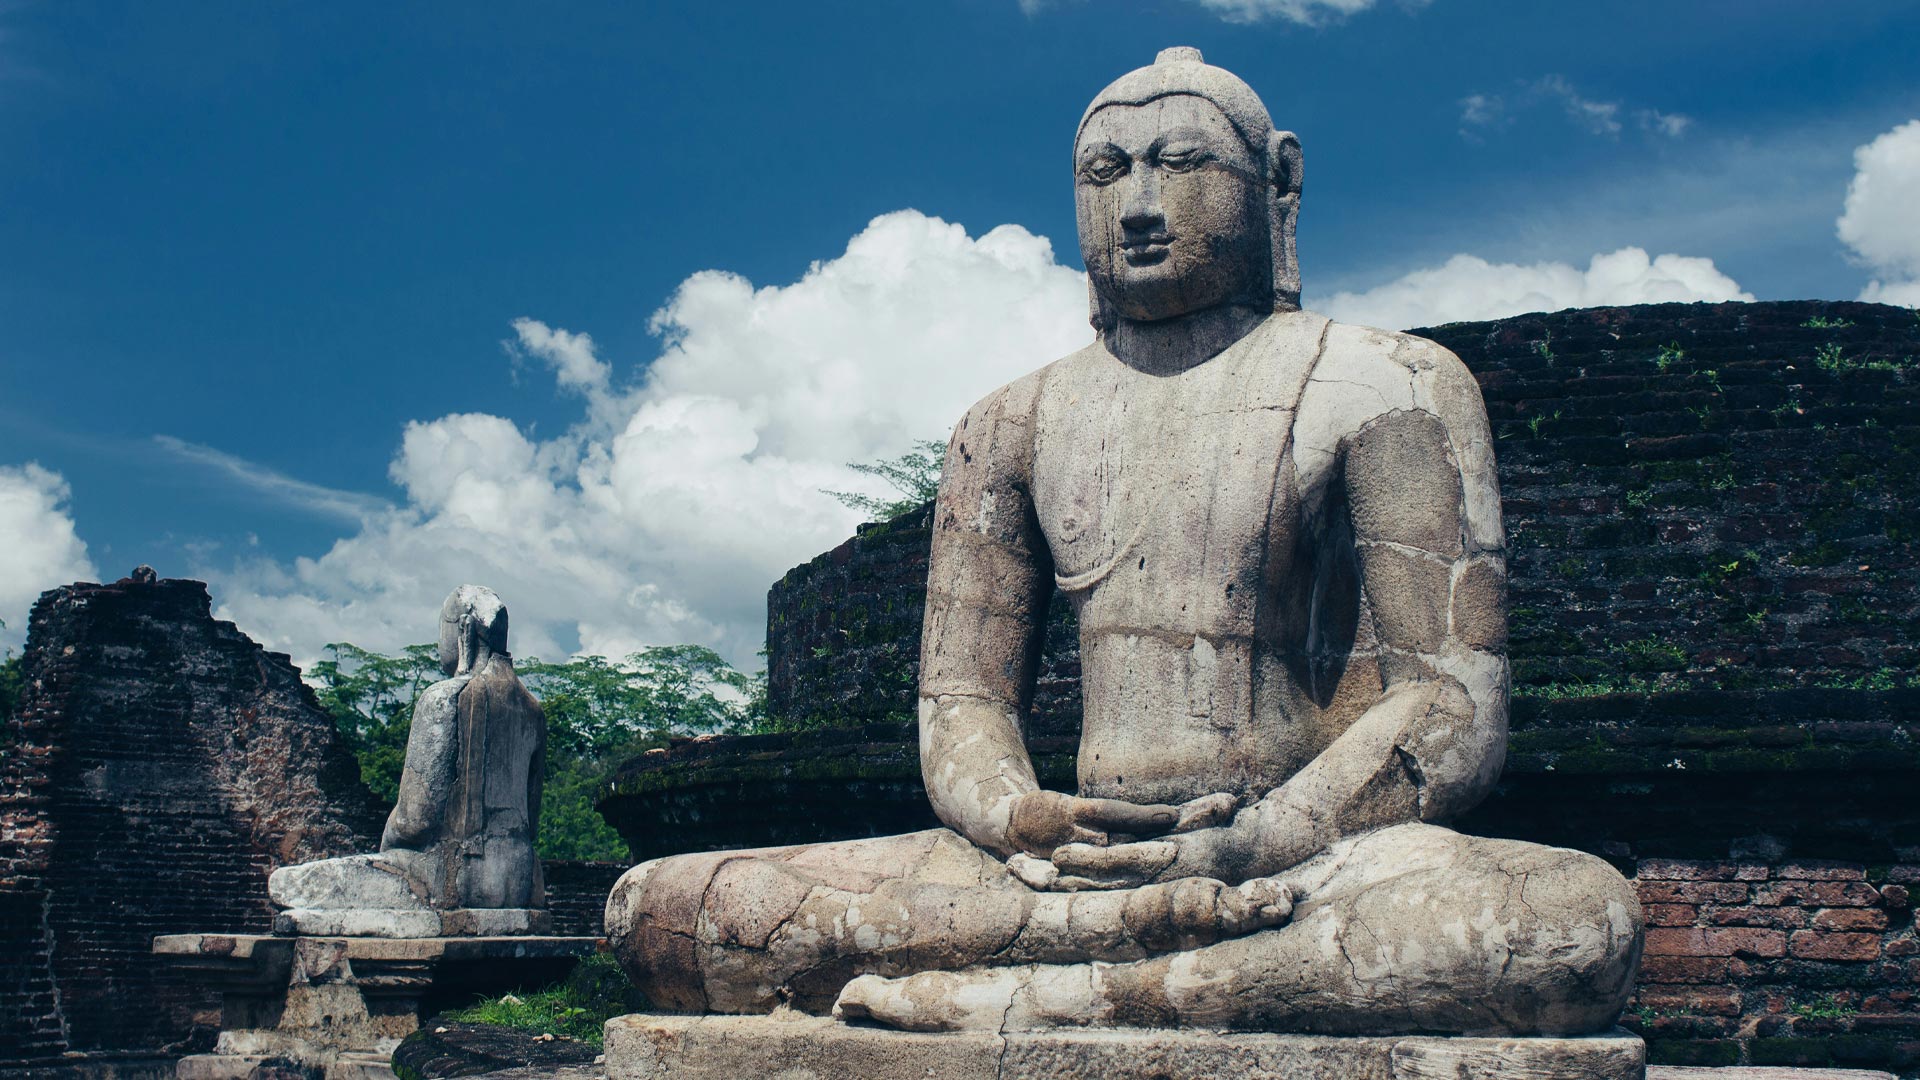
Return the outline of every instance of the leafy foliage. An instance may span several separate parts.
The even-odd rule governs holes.
[[[617,662],[593,655],[551,664],[532,657],[516,663],[516,671],[543,706],[548,734],[538,850],[545,858],[625,860],[626,846],[593,808],[607,777],[621,762],[676,735],[730,732],[750,728],[764,712],[763,678],[738,672],[713,650],[695,644],[651,647]],[[413,645],[393,657],[341,642],[328,646],[329,659],[315,665],[309,677],[319,684],[318,696],[360,762],[363,780],[386,802],[394,802],[404,761],[414,698],[441,676],[433,645]]]
[[[308,677],[320,684],[317,694],[360,763],[362,779],[384,803],[395,802],[410,729],[412,705],[421,690],[441,678],[436,645],[408,645],[399,656],[386,656],[344,642],[325,646],[330,658],[316,663]]]
[[[12,716],[22,696],[24,681],[21,659],[9,651],[4,661],[0,661],[0,719],[6,719]]]
[[[599,656],[583,656],[561,663],[546,663],[535,658],[516,664],[516,671],[541,702],[549,723],[549,753],[604,754],[638,738],[657,740],[676,734],[700,734],[735,730],[747,720],[743,705],[750,697],[752,680],[710,649],[696,645],[654,646],[616,663]]]
[[[919,508],[937,495],[946,446],[944,442],[933,440],[917,440],[909,451],[897,457],[870,463],[847,463],[849,467],[860,473],[882,479],[900,493],[899,498],[885,499],[859,493],[821,490],[849,508],[868,514],[873,521],[888,521]]]
[[[24,680],[21,658],[8,649],[4,658],[0,660],[0,720],[5,720],[12,716],[22,695]],[[5,629],[6,624],[4,619],[0,619],[0,629]]]

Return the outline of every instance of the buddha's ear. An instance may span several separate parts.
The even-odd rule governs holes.
[[[1300,143],[1292,132],[1275,131],[1269,136],[1267,161],[1273,187],[1269,203],[1269,222],[1272,262],[1273,302],[1275,311],[1298,310],[1300,303],[1301,290],[1296,241],[1296,223],[1302,187],[1303,159]]]
[[[1303,157],[1301,147],[1296,135],[1288,131],[1275,131],[1269,136],[1268,159],[1277,195],[1298,197],[1302,190]]]

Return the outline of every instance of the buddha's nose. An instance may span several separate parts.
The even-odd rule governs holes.
[[[1126,186],[1122,197],[1120,223],[1125,231],[1140,232],[1157,230],[1165,223],[1162,209],[1160,183],[1154,169],[1135,169],[1123,182]]]

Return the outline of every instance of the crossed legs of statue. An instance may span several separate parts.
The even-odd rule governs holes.
[[[1582,853],[1410,824],[1351,838],[1281,876],[1230,887],[1197,879],[1109,892],[1035,893],[1011,877],[1000,862],[948,830],[804,847],[678,856],[637,866],[614,888],[607,929],[641,989],[659,1006],[692,1011],[758,1013],[785,1001],[815,1013],[837,1003],[840,1015],[920,1030],[1041,1028],[1074,1025],[1371,1033],[1549,1034],[1590,1032],[1607,1026],[1624,1003],[1638,958],[1637,903],[1630,886],[1606,863]]]

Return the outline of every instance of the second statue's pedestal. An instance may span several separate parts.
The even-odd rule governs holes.
[[[1643,1080],[1646,1052],[1641,1038],[1623,1031],[1583,1038],[1347,1037],[1194,1031],[1073,1029],[1014,1033],[916,1033],[850,1025],[795,1012],[756,1017],[637,1014],[615,1018],[606,1025],[606,1069],[611,1080],[732,1080],[742,1077],[778,1077],[782,1080],[1207,1080],[1222,1077],[1300,1080]]]
[[[326,1080],[393,1080],[388,1060],[394,1048],[431,1013],[485,994],[555,982],[602,943],[593,937],[518,936],[397,938],[189,934],[156,937],[152,948],[221,992],[222,1022],[215,1053],[184,1058],[175,1073],[179,1080],[247,1080],[254,1077],[299,1075]]]

